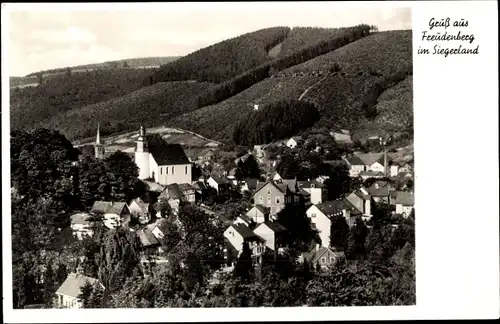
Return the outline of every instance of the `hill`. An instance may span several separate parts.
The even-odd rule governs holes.
[[[135,130],[143,123],[149,127],[165,124],[171,118],[192,110],[196,109],[196,95],[209,88],[213,84],[194,82],[167,82],[141,88],[119,97],[78,108],[65,111],[58,114],[49,119],[40,122],[39,126],[57,129],[71,140],[86,138],[95,136],[96,123],[101,121],[101,132],[103,136],[119,132]]]
[[[174,61],[180,57],[174,56],[170,56],[168,57],[157,57],[135,58],[118,60],[92,64],[80,65],[69,67],[72,72],[87,72],[87,70],[103,69],[122,68],[147,68],[158,67],[162,65],[167,64]],[[63,67],[65,68],[60,68],[41,71],[28,74],[26,77],[35,77],[40,74],[46,75],[55,74],[65,73],[67,71],[68,67]]]
[[[11,89],[10,110],[12,129],[29,129],[40,122],[61,113],[74,109],[125,95],[142,87],[145,79],[152,73],[152,69],[139,70],[131,69],[109,69],[107,70],[96,70],[84,73],[75,73],[70,75],[62,74],[45,78],[40,86],[20,89]]]
[[[197,80],[219,83],[230,79],[271,59],[267,52],[273,47],[284,40],[290,29],[287,27],[272,27],[249,33],[217,43],[208,47],[201,49],[183,57],[170,64],[162,66],[154,73],[153,78],[155,82]]]
[[[373,34],[360,39],[338,49],[282,71],[219,103],[202,108],[174,119],[171,124],[182,128],[194,130],[204,135],[220,140],[231,140],[234,126],[250,114],[254,104],[268,104],[281,99],[298,99],[313,103],[320,112],[321,119],[316,123],[317,127],[337,127],[355,130],[362,129],[364,124],[373,122],[377,115],[375,107],[378,98],[383,92],[412,74],[412,31],[387,31]],[[332,65],[337,65],[337,69],[332,69]]]

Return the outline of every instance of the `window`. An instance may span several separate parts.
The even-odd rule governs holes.
[[[259,196],[259,200],[262,204],[263,200],[263,197],[261,196],[260,198]]]
[[[160,175],[162,175],[162,167],[159,167],[160,171]]]
[[[311,223],[311,228],[314,230],[318,229],[317,228],[315,223]]]
[[[333,263],[335,262],[335,258],[334,257],[330,257],[330,262]]]
[[[312,218],[315,218],[316,216],[315,212],[314,214],[313,212],[311,215]]]
[[[321,264],[325,264],[326,263],[326,259],[327,258],[323,257],[321,259]]]
[[[174,174],[174,167],[172,167],[172,174]]]
[[[267,199],[267,203],[270,204],[271,204],[271,197],[268,197]]]
[[[278,196],[276,199],[276,204],[279,204],[280,202],[280,200]]]
[[[268,189],[267,192],[268,195],[271,195],[271,189]]]
[[[188,172],[188,166],[185,166],[185,174],[189,173]]]
[[[166,170],[165,174],[168,174],[168,167],[165,167],[165,172]]]

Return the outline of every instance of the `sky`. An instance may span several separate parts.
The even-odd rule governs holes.
[[[169,56],[182,56],[220,41],[259,29],[276,26],[346,27],[362,23],[378,26],[379,30],[411,29],[411,9],[392,1],[375,3],[310,2],[220,3],[161,3],[137,4],[101,4],[101,8],[90,4],[51,4],[25,4],[18,7],[9,7],[8,24],[9,39],[8,46],[8,76],[22,76],[30,73],[48,69],[140,57]]]

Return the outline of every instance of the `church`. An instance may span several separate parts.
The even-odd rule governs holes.
[[[136,145],[134,155],[136,163],[139,169],[139,179],[144,180],[152,180],[162,185],[178,184],[182,184],[186,183],[191,184],[192,180],[192,167],[191,163],[180,144],[168,144],[159,148],[153,145],[149,145],[145,127],[141,125],[139,135],[135,141]],[[99,127],[98,130],[95,148],[95,154],[97,158],[101,157],[105,155],[104,148],[100,141]]]

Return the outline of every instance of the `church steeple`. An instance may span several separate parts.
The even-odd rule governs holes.
[[[97,131],[95,147],[95,157],[97,158],[101,158],[104,156],[105,150],[104,146],[101,144],[100,133],[99,122],[97,126]]]

